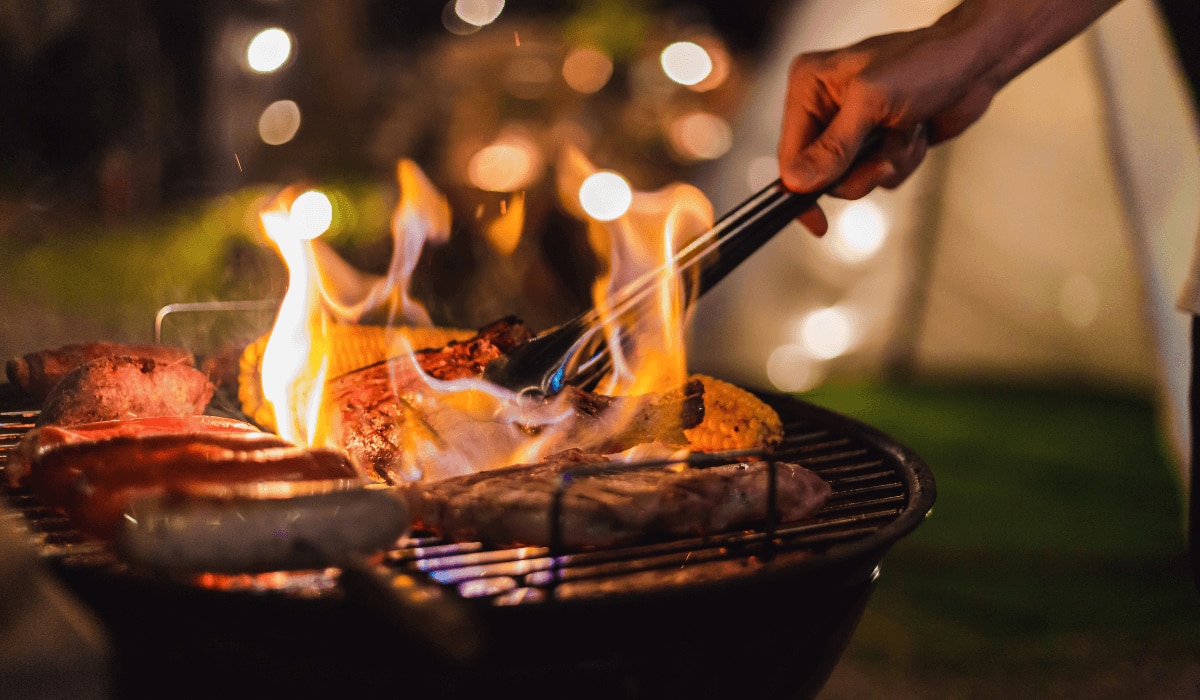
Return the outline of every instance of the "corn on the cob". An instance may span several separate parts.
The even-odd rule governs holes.
[[[423,328],[402,326],[389,329],[377,326],[351,325],[334,325],[329,328],[329,365],[326,376],[331,379],[391,357],[407,350],[400,338],[405,339],[413,350],[444,346],[454,340],[465,340],[474,336],[476,331],[447,328]],[[261,385],[261,363],[268,336],[263,336],[246,347],[240,358],[238,394],[244,413],[263,428],[275,430],[274,413],[263,399]]]
[[[759,448],[778,442],[783,434],[781,421],[777,413],[769,406],[748,392],[732,384],[703,375],[695,375],[704,385],[705,417],[699,425],[685,432],[691,448],[702,452]]]

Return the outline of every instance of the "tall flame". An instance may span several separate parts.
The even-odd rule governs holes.
[[[287,191],[261,215],[264,230],[277,247],[289,271],[289,286],[262,359],[262,393],[274,408],[281,436],[306,445],[339,444],[344,426],[333,425],[336,411],[321,399],[329,364],[328,329],[335,323],[353,322],[382,309],[390,321],[429,324],[428,312],[408,296],[407,288],[424,242],[444,240],[450,231],[450,210],[444,198],[413,163],[402,161],[397,169],[402,197],[392,221],[393,257],[387,275],[378,278],[355,270],[322,241],[300,239],[289,213],[293,193]],[[613,371],[598,392],[615,396],[677,391],[688,379],[683,330],[688,304],[673,260],[676,250],[712,226],[712,208],[697,188],[678,184],[653,192],[632,192],[628,209],[604,221],[589,217],[578,201],[579,186],[597,169],[574,149],[564,152],[557,179],[563,206],[588,223],[589,237],[606,270],[594,287],[596,307],[605,313],[606,340],[614,358]],[[442,381],[424,374],[417,356],[400,332],[388,344],[394,356],[385,365],[398,413],[413,417],[399,437],[405,444],[392,475],[401,479],[436,478],[540,459],[551,453],[582,444],[601,447],[635,420],[646,420],[637,400],[619,403],[626,407],[581,421],[577,409],[563,397],[544,402],[533,402],[476,378]],[[620,302],[620,296],[631,282],[647,290],[634,308]],[[510,224],[519,227],[519,211]]]
[[[613,358],[613,371],[598,391],[615,396],[667,391],[681,386],[687,378],[685,335],[686,312],[689,305],[673,258],[676,251],[713,225],[712,205],[696,187],[679,183],[651,192],[634,192],[627,212],[608,221],[589,217],[579,202],[579,193],[584,181],[598,170],[579,150],[568,147],[560,158],[558,182],[559,197],[565,208],[588,223],[589,242],[605,269],[593,285],[593,301],[606,323],[606,341]],[[630,310],[621,305],[620,292],[631,285],[647,290],[644,299]]]
[[[352,267],[327,244],[304,231],[302,222],[295,221],[290,208],[297,197],[294,188],[287,189],[260,213],[263,230],[276,247],[288,270],[288,286],[262,357],[261,392],[273,411],[279,435],[298,444],[321,446],[330,442],[330,419],[322,402],[330,349],[328,329],[332,323],[355,322],[371,312],[383,312],[389,321],[426,326],[431,325],[427,310],[408,295],[409,282],[426,241],[443,242],[450,236],[450,207],[416,164],[404,159],[396,167],[401,197],[392,221],[393,253],[386,276],[369,275]]]
[[[315,283],[318,276],[312,241],[303,236],[289,209],[296,197],[293,190],[285,190],[260,215],[265,234],[276,246],[288,271],[289,283],[263,354],[261,376],[263,395],[274,411],[277,430],[280,436],[295,443],[316,446],[324,445],[326,424],[321,420],[321,397],[328,363],[327,324],[331,321],[321,308],[319,287]]]

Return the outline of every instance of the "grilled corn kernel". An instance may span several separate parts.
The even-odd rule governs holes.
[[[695,375],[704,385],[705,417],[699,425],[685,432],[690,448],[700,451],[718,451],[759,448],[778,442],[783,434],[781,421],[777,413],[769,406],[747,391],[732,384],[703,375]]]
[[[461,329],[401,327],[389,329],[377,326],[351,325],[334,325],[329,328],[328,340],[330,344],[328,378],[332,379],[407,351],[410,346],[413,350],[444,346],[454,340],[465,340],[475,335],[475,331]],[[271,430],[275,429],[274,413],[262,396],[261,381],[261,363],[268,336],[263,336],[246,347],[240,359],[238,396],[244,412],[257,424]]]

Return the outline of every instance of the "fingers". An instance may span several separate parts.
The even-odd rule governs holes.
[[[811,141],[798,150],[789,149],[791,139],[781,142],[781,177],[785,186],[795,191],[808,192],[824,188],[841,178],[847,171],[874,125],[874,121],[866,117],[852,104],[845,104],[838,111],[826,127]],[[796,131],[802,133],[813,131],[813,119]]]
[[[828,220],[824,212],[818,205],[815,205],[797,217],[797,221],[814,235],[821,238],[828,231],[829,225]]]
[[[928,134],[925,126],[920,124],[906,129],[888,129],[876,155],[850,172],[834,187],[830,189],[830,194],[845,199],[860,199],[879,186],[891,189],[900,185],[912,174],[924,159],[928,146]]]

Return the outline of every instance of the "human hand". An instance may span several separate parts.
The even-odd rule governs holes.
[[[781,179],[790,190],[811,192],[836,183],[829,193],[845,199],[860,199],[878,186],[893,188],[902,183],[922,162],[928,146],[958,135],[982,115],[1000,86],[980,77],[976,52],[950,28],[941,23],[928,28],[873,37],[844,49],[799,55],[791,65],[779,155]],[[798,217],[815,235],[823,235],[829,226],[823,212],[816,206]],[[850,169],[868,134],[875,130],[884,131],[877,151]]]

